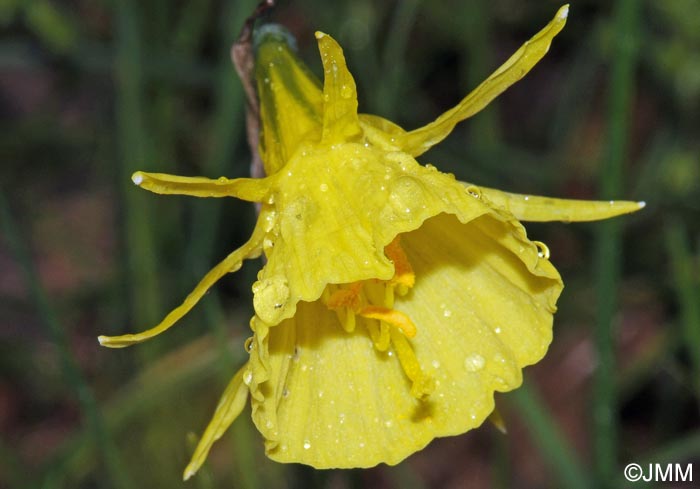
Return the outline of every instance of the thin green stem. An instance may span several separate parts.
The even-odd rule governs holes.
[[[381,62],[381,68],[385,73],[379,86],[373,101],[373,110],[391,119],[396,115],[396,109],[400,104],[396,103],[405,96],[406,77],[406,52],[411,30],[415,22],[421,0],[400,0],[397,5],[391,20]]]
[[[11,250],[20,266],[32,301],[47,334],[58,351],[62,373],[67,383],[74,391],[87,427],[105,465],[110,482],[113,487],[126,489],[133,487],[125,467],[121,462],[115,443],[105,425],[95,397],[70,349],[68,336],[58,317],[50,304],[44,288],[41,284],[26,244],[22,238],[3,191],[0,190],[0,228]]]
[[[556,426],[552,421],[552,417],[536,395],[527,385],[524,385],[508,395],[509,401],[513,403],[530,431],[533,441],[537,444],[544,459],[552,468],[556,474],[562,487],[569,489],[584,489],[590,486],[585,473],[579,465],[573,452]]]
[[[149,162],[151,155],[146,134],[143,97],[143,81],[140,32],[136,10],[132,0],[116,1],[117,27],[117,36],[115,74],[116,85],[118,138],[121,151],[120,171],[118,176],[124,200],[125,248],[128,282],[130,288],[133,317],[138,323],[156,324],[162,312],[159,293],[158,271],[149,201],[150,196],[134,187],[131,181],[131,174]]]
[[[216,107],[210,131],[211,137],[210,150],[201,170],[204,174],[213,178],[226,174],[230,176],[239,174],[231,171],[235,149],[243,138],[244,132],[244,98],[242,84],[238,79],[230,58],[230,47],[236,34],[240,29],[246,17],[252,12],[256,2],[248,0],[240,3],[231,2],[224,13],[221,29],[224,48],[220,54],[215,93]],[[210,267],[217,237],[217,225],[221,216],[223,202],[198,202],[193,203],[195,217],[191,234],[197,237],[190,248],[189,258],[194,274],[198,276]],[[248,162],[235,166],[247,168]]]
[[[594,461],[597,487],[611,487],[617,472],[618,442],[616,413],[617,403],[613,321],[617,306],[617,291],[620,280],[621,227],[618,220],[610,220],[600,224],[597,230],[595,256],[595,267],[597,278],[597,316],[595,332],[595,343],[598,359],[598,365],[594,375],[593,410],[593,435]],[[608,98],[609,103],[606,154],[602,166],[599,181],[601,198],[606,200],[620,197],[623,189],[623,165],[627,155],[627,149],[631,104],[634,85],[634,71],[636,63],[636,35],[641,2],[637,0],[620,0],[616,5],[614,22],[615,42]]]

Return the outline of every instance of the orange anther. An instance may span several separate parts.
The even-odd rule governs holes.
[[[400,237],[398,234],[391,243],[385,247],[385,255],[394,263],[395,272],[394,276],[391,280],[391,283],[403,285],[408,288],[412,288],[415,283],[415,275],[404,250],[400,245]]]
[[[330,309],[338,309],[342,307],[346,307],[354,311],[360,308],[360,293],[362,286],[362,282],[355,282],[347,288],[337,290],[331,294],[326,306]]]
[[[368,306],[360,310],[358,314],[366,318],[375,319],[383,321],[401,330],[406,337],[411,338],[415,337],[417,330],[415,325],[407,315],[399,311],[383,307],[373,306]]]

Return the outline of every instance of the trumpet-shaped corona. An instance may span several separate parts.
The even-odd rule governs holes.
[[[575,201],[513,194],[461,182],[430,165],[420,165],[415,158],[446,137],[458,122],[472,116],[528,72],[546,53],[554,36],[564,27],[569,8],[565,5],[553,20],[456,106],[426,126],[409,132],[378,116],[359,114],[356,87],[339,46],[328,34],[316,33],[324,71],[322,86],[297,58],[283,36],[269,30],[259,35],[256,76],[261,107],[260,151],[267,176],[260,179],[211,179],[136,172],[133,183],[152,192],[207,197],[234,197],[262,204],[258,220],[250,240],[212,269],[182,304],[167,315],[160,324],[142,333],[98,338],[105,347],[124,347],[150,338],[172,327],[221,276],[239,269],[243,260],[265,255],[266,262],[253,286],[255,314],[251,320],[250,358],[229,384],[185,471],[186,479],[198,470],[211,447],[251,399],[253,420],[264,438],[268,457],[283,462],[299,462],[318,467],[369,467],[379,463],[396,464],[437,437],[459,434],[478,426],[490,416],[503,426],[494,408],[493,392],[514,390],[522,383],[522,368],[542,359],[551,340],[553,315],[563,285],[544,244],[529,240],[520,221],[584,221],[608,218],[640,209],[644,203]]]

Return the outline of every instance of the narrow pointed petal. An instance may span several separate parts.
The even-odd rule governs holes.
[[[185,195],[197,197],[233,197],[252,202],[261,202],[270,190],[269,179],[258,179],[248,178],[230,179],[223,177],[216,179],[210,179],[203,177],[188,177],[166,174],[137,171],[132,176],[132,181],[140,187],[158,194],[166,194]]]
[[[504,209],[513,214],[518,220],[542,222],[550,221],[579,222],[601,220],[638,211],[645,207],[645,202],[621,201],[597,201],[565,199],[510,193],[483,187],[479,187],[484,198],[496,206]]]
[[[141,333],[116,336],[99,336],[98,340],[101,345],[112,348],[122,348],[145,341],[166,331],[194,307],[210,288],[225,274],[237,271],[241,266],[244,259],[254,258],[259,256],[261,252],[262,234],[262,227],[259,223],[250,240],[241,247],[233,252],[206,274],[196,287],[185,299],[182,304],[174,309],[156,326]]]
[[[396,138],[397,145],[404,151],[414,156],[418,156],[445,138],[453,129],[457,123],[476,114],[489,104],[496,97],[528,73],[548,51],[553,38],[558,34],[565,25],[570,6],[566,5],[560,8],[552,21],[519,49],[487,79],[463,99],[457,106],[443,114],[433,122],[421,128],[408,132],[404,138]]]
[[[502,416],[498,408],[495,408],[489,417],[489,421],[503,434],[507,434],[507,429],[505,421]]]
[[[396,145],[396,140],[402,141],[407,132],[398,125],[382,117],[370,114],[359,114],[359,122],[367,141],[377,148],[387,151],[398,151],[400,148]]]
[[[183,475],[183,480],[187,480],[197,472],[206,459],[209,452],[212,446],[224,433],[238,416],[244,408],[248,395],[248,388],[244,381],[245,374],[250,375],[247,365],[237,372],[226,388],[218,404],[215,412],[196,448],[189,463],[185,469]]]
[[[360,126],[357,112],[358,102],[355,82],[347,67],[342,49],[332,37],[322,32],[317,32],[316,35],[324,69],[323,105],[323,131],[322,142],[331,144],[347,142],[360,136],[362,132]]]
[[[288,160],[297,149],[302,141],[311,142],[321,140],[323,98],[321,83],[308,69],[295,53],[291,44],[291,36],[279,26],[261,28],[256,39],[256,77],[260,108],[261,127],[260,150],[266,174],[271,175],[277,172]]]

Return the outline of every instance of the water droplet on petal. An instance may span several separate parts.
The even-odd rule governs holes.
[[[478,354],[473,354],[465,357],[464,365],[467,370],[471,372],[475,372],[479,371],[484,368],[486,362],[485,361],[484,357]]]
[[[476,199],[480,199],[481,197],[481,190],[478,186],[471,185],[466,188],[466,192]]]
[[[543,243],[539,241],[533,241],[533,243],[537,246],[538,250],[538,257],[546,259],[549,259],[550,255],[550,251],[548,247]]]
[[[253,376],[252,370],[247,369],[247,370],[244,371],[243,378],[243,382],[247,385],[249,386],[252,380]]]
[[[307,450],[311,448],[311,443],[307,440],[305,440],[303,444],[303,448],[306,450]]]
[[[290,295],[290,290],[284,277],[273,277],[255,282],[252,287],[254,295],[253,303],[256,313],[261,320],[269,324],[278,324],[282,315],[285,311]]]

